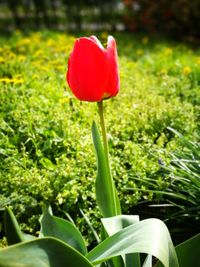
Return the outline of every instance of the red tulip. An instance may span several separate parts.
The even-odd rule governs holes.
[[[105,49],[100,42],[95,36],[88,37],[90,38],[84,37],[76,40],[73,50],[68,61],[68,66],[67,79],[69,86],[74,94],[79,100],[86,101],[96,101],[98,102],[104,99],[109,98],[114,96],[118,93],[119,89],[119,79],[117,59],[117,51],[115,39],[111,36],[108,37],[107,49]]]

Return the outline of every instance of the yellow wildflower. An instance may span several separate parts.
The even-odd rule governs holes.
[[[0,52],[1,52],[5,53],[10,52],[10,47],[8,45],[4,45],[4,46],[0,48]]]
[[[107,39],[108,33],[106,32],[102,32],[101,35],[102,40],[103,39]]]
[[[61,34],[58,36],[58,40],[62,42],[65,41],[66,41],[66,34]]]
[[[142,56],[144,53],[145,52],[141,49],[138,49],[136,52],[137,57],[138,56]]]
[[[35,74],[35,76],[34,74],[32,78],[35,79],[39,79],[39,75]]]
[[[171,48],[167,48],[164,50],[164,54],[167,56],[168,56],[172,55],[173,51]]]
[[[183,68],[183,74],[187,76],[188,75],[192,72],[192,69],[188,66],[187,66]]]
[[[142,43],[145,45],[149,42],[149,38],[147,37],[143,37],[142,39]]]
[[[16,54],[11,51],[9,51],[7,55],[8,58],[11,59],[16,58]]]
[[[21,62],[25,61],[26,57],[23,55],[19,55],[18,57],[18,61]]]
[[[55,47],[54,50],[56,52],[66,52],[67,48],[67,46],[58,46],[60,47]],[[71,47],[70,48],[71,50]]]
[[[6,77],[0,78],[0,82],[2,82],[8,84],[12,83],[15,84],[21,84],[25,81],[24,80],[20,74],[16,74],[18,75],[14,75],[12,78]]]
[[[68,97],[64,97],[62,98],[58,101],[62,104],[68,103],[69,102],[69,98]]]
[[[124,72],[121,71],[120,73],[120,77],[122,80],[125,76]]]
[[[54,67],[56,68],[54,69],[59,70],[63,70],[64,72],[65,68],[63,65],[58,65]]]
[[[31,40],[32,39],[34,43],[38,43],[41,39],[41,33],[39,32],[35,32],[37,33],[33,33],[31,36]]]
[[[200,66],[200,57],[197,57],[197,62],[196,60],[197,64],[199,64]]]
[[[17,28],[14,32],[14,34],[18,36],[21,35],[21,31],[18,29]]]
[[[13,79],[18,79],[22,78],[22,75],[20,74],[15,74],[13,77]]]
[[[22,78],[13,78],[12,81],[14,84],[20,84],[24,83],[24,79]]]
[[[44,54],[44,53],[45,52],[40,49],[35,52],[35,56],[40,56]]]
[[[46,43],[48,47],[49,46],[55,46],[56,43],[54,43],[56,42],[51,39],[48,39]]]
[[[4,58],[0,56],[0,63],[4,63],[5,61],[5,59]]]
[[[164,68],[163,68],[156,74],[161,75],[167,75],[168,74],[168,70]]]
[[[40,70],[45,71],[45,72],[49,70],[49,68],[45,66],[40,66]]]
[[[17,43],[18,46],[28,45],[31,44],[31,39],[29,38],[22,38],[24,39],[20,39]]]
[[[55,65],[53,66],[57,65],[60,65],[60,61],[56,59],[51,61],[50,60],[49,65]]]
[[[0,78],[0,82],[7,83],[5,84],[9,83],[12,83],[12,79],[7,77],[3,77],[5,78]]]

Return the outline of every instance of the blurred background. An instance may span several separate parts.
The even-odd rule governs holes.
[[[153,0],[65,0],[0,0],[0,32],[10,32],[17,28],[23,30],[49,28],[58,30],[79,31],[124,31],[148,33],[152,34],[161,33],[172,37],[176,39],[186,39],[191,41],[200,39],[200,0],[176,0],[172,1],[166,0],[157,1]]]

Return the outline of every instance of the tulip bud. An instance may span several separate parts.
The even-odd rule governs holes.
[[[117,58],[117,51],[115,39],[111,35],[108,38],[107,48],[104,48],[100,42],[95,36],[88,37],[90,38],[84,37],[76,40],[72,53],[70,55],[68,62],[67,80],[70,88],[73,93],[79,100],[83,101],[98,102],[104,99],[109,98],[114,96],[118,93],[119,89],[119,78]]]

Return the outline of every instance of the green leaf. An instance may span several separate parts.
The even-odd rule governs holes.
[[[111,236],[123,229],[135,223],[139,222],[139,216],[135,215],[120,215],[115,217],[105,218],[101,219],[103,225],[109,237],[110,236]],[[122,256],[126,267],[130,267],[134,266],[135,267],[139,267],[140,265],[140,259],[138,254],[136,253],[133,254],[123,255]]]
[[[94,236],[98,244],[99,242],[100,244],[100,239],[97,233],[92,224],[87,216],[82,210],[81,208],[80,211],[82,215],[90,229]]]
[[[200,234],[197,235],[189,239],[182,243],[177,246],[176,247],[177,256],[179,261],[180,267],[197,267],[197,263],[200,263]]]
[[[49,236],[57,238],[70,245],[83,254],[87,254],[87,250],[84,239],[78,229],[70,222],[61,218],[59,218],[50,214],[50,208],[45,208],[43,214],[40,219],[41,228],[40,232],[41,232],[40,236]]]
[[[6,207],[5,210],[5,234],[7,239],[8,245],[12,245],[26,240],[26,238],[21,231],[17,221],[12,211],[9,207]]]
[[[139,222],[139,216],[137,215],[119,215],[117,216],[116,216],[108,218],[102,218],[101,220],[104,227],[109,236],[110,236],[118,232],[124,228],[125,228],[135,223]]]
[[[34,236],[29,234],[23,233],[24,242],[25,241],[29,241],[34,240],[37,238]]]
[[[0,267],[17,267],[21,266],[32,267],[57,267],[61,266],[68,267],[92,267],[93,265],[81,254],[76,250],[62,242],[54,238],[48,237],[50,238],[40,238],[32,241],[26,242],[11,246],[6,248],[0,249]]]
[[[96,153],[97,161],[97,166],[98,168],[96,182],[96,195],[97,203],[104,218],[105,217],[110,217],[115,216],[121,214],[121,212],[120,203],[117,195],[116,190],[111,174],[110,170],[101,141],[99,132],[95,122],[93,122],[92,127],[92,133],[93,141]]]
[[[145,260],[142,267],[152,267],[152,255],[148,255]]]
[[[109,237],[87,254],[87,258],[94,264],[99,264],[97,263],[103,262],[113,257],[118,256],[123,254],[136,253],[144,253],[152,255],[159,259],[165,267],[179,267],[178,262],[175,250],[173,245],[171,239],[169,232],[165,224],[161,220],[155,219],[148,219],[136,223],[125,228],[113,235],[114,236]]]
[[[167,127],[168,131],[169,130],[178,136],[179,136],[180,140],[182,143],[183,144],[190,149],[193,153],[195,155],[199,158],[199,149],[195,147],[195,145],[186,139],[181,133],[170,127]]]

